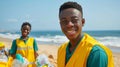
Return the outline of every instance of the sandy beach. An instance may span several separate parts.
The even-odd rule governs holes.
[[[43,44],[38,44],[39,49],[38,53],[41,54],[46,54],[44,55],[48,56],[49,60],[51,63],[52,64],[56,67],[57,67],[57,51],[59,46],[55,45]],[[113,52],[114,61],[115,67],[119,67],[120,65],[120,52]],[[10,49],[12,42],[12,40],[10,39],[5,38],[1,37],[0,38],[0,42],[4,42],[5,43],[5,47],[9,49]]]

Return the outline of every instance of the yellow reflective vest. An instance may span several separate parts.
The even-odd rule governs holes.
[[[36,67],[34,63],[35,62],[34,49],[33,45],[34,39],[34,38],[29,37],[26,43],[24,43],[24,41],[20,39],[16,39],[17,49],[16,54],[20,54],[27,59],[30,63],[28,66],[29,67]]]
[[[87,59],[93,46],[95,46],[95,44],[97,44],[102,48],[104,49],[108,57],[108,67],[114,67],[113,58],[112,53],[109,49],[98,42],[93,38],[87,34],[84,34],[84,36],[81,41],[78,45],[76,49],[71,57],[67,63],[65,65],[66,57],[66,48],[68,44],[68,42],[63,44],[63,46],[62,44],[58,50],[58,56],[57,63],[58,67],[86,67]]]

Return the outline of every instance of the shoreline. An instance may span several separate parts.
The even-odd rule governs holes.
[[[48,58],[51,64],[52,64],[56,67],[57,67],[57,51],[60,45],[51,44],[53,45],[47,44],[40,44],[39,42],[38,47],[39,50],[38,51],[39,56],[41,54],[46,54],[44,55],[48,56]],[[117,47],[109,46],[107,47],[113,50],[117,49],[117,53],[116,51],[113,51],[114,63],[115,66],[113,67],[119,67],[120,65],[120,50],[119,52],[120,48],[120,47]],[[4,43],[6,48],[10,49],[10,48],[12,44],[12,39],[4,38],[0,36],[0,42],[3,42]]]
[[[120,53],[120,46],[116,46],[104,45],[107,47],[113,52],[118,53]],[[54,46],[59,46],[63,43],[55,43],[49,42],[51,43],[47,42],[46,43],[37,41],[37,44],[40,45],[54,45],[52,46],[56,45]],[[0,41],[1,41],[6,42],[7,40],[7,45],[9,41],[9,45],[13,44],[12,43],[12,39],[8,38],[3,38],[5,37],[0,36]],[[5,41],[4,41],[4,40],[5,40]]]

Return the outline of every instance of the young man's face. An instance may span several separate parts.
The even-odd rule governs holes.
[[[21,30],[22,34],[23,37],[27,37],[30,31],[30,29],[29,25],[24,25],[26,26],[23,26]]]
[[[84,18],[83,20],[82,15],[80,11],[74,8],[67,8],[69,9],[65,9],[62,11],[61,12],[59,15],[60,22],[61,28],[63,32],[67,37],[69,40],[75,40],[77,38],[81,37],[82,26],[84,25]]]

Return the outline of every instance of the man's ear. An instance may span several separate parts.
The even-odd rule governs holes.
[[[82,21],[82,25],[83,27],[85,23],[85,19],[83,17]]]

